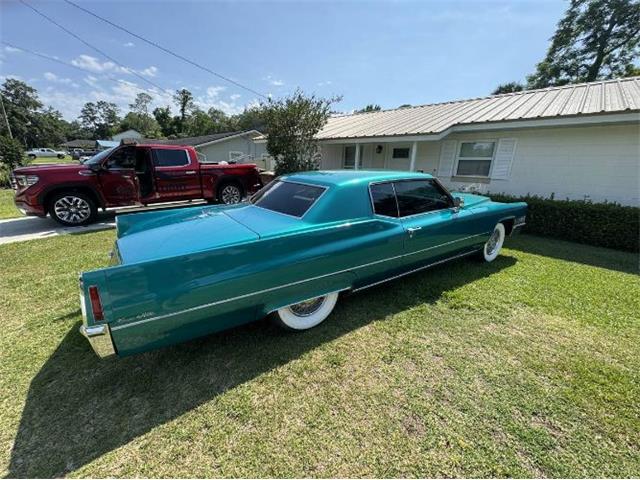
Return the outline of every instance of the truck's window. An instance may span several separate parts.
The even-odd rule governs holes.
[[[111,154],[115,147],[100,152],[93,156],[89,159],[84,162],[85,165],[98,164],[106,157]]]
[[[262,208],[297,217],[302,217],[311,207],[324,191],[325,187],[307,185],[283,181],[274,181],[251,198],[252,203]]]
[[[108,158],[106,164],[107,168],[135,168],[136,162],[136,156],[135,147],[125,147],[117,150]]]
[[[404,217],[426,212],[444,209],[451,207],[451,199],[443,189],[434,180],[413,180],[409,181],[394,182],[400,216]]]
[[[375,184],[370,186],[371,197],[373,204],[374,212],[379,215],[394,217],[398,217],[398,207],[392,183],[383,183],[381,184]]]
[[[184,166],[190,163],[187,150],[171,149],[154,149],[153,161],[155,167],[169,167]]]

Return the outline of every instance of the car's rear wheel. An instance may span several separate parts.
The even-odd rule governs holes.
[[[492,262],[499,254],[503,245],[505,237],[505,228],[502,223],[498,223],[495,227],[490,237],[484,245],[482,253],[483,257],[486,262]]]
[[[65,155],[59,154],[57,156],[58,159],[64,159],[65,157]]]
[[[52,218],[62,225],[69,226],[76,226],[85,225],[93,222],[97,214],[97,208],[95,202],[88,195],[77,192],[64,192],[54,195],[50,202],[49,211]]]
[[[313,328],[325,320],[330,315],[334,308],[338,299],[339,294],[337,292],[323,296],[317,297],[280,309],[275,312],[274,318],[277,324],[287,329],[299,331]]]
[[[241,203],[243,194],[241,187],[239,185],[232,183],[228,183],[221,186],[218,192],[218,201],[225,204],[232,204]]]

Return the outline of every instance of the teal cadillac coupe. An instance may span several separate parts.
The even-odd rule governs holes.
[[[255,194],[248,202],[230,206],[206,206],[126,215],[117,217],[117,238],[110,267],[83,273],[80,278],[83,323],[81,330],[99,356],[128,355],[192,339],[271,315],[283,328],[303,330],[316,326],[331,315],[341,292],[354,292],[470,254],[490,262],[497,258],[505,238],[525,225],[526,203],[501,204],[479,195],[449,193],[435,177],[421,173],[378,171],[316,171],[282,176]]]

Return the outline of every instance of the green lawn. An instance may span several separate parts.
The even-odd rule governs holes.
[[[63,159],[46,157],[40,157],[33,160],[27,160],[26,164],[33,165],[59,163],[78,163],[77,161],[72,159],[71,155],[66,155]]]
[[[248,477],[296,476],[341,477],[463,476],[568,477],[636,477],[640,475],[640,284],[637,255],[529,236],[510,239],[502,255],[490,265],[463,259],[341,300],[334,314],[323,325],[304,333],[287,333],[262,322],[164,350],[122,359],[99,360],[79,333],[77,272],[105,265],[115,232],[107,231],[0,246],[0,356],[0,461],[7,476]]]
[[[17,217],[21,216],[20,212],[16,209],[13,200],[14,196],[14,192],[12,189],[8,189],[0,188],[0,220],[5,219]]]

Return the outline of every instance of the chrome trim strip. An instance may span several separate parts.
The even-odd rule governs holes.
[[[438,261],[406,272],[363,286],[353,290],[354,293],[387,282],[428,268],[459,258],[481,251],[481,249],[476,249],[468,252],[444,259]]]
[[[109,326],[105,324],[104,325],[88,326],[82,325],[79,330],[82,335],[88,340],[95,353],[101,358],[107,358],[116,354],[115,349],[111,335]]]
[[[477,237],[491,234],[492,231],[470,236],[407,253],[371,262],[330,273],[317,276],[262,290],[245,294],[238,296],[192,307],[186,309],[136,321],[122,325],[117,325],[110,328],[114,331],[131,327],[141,324],[203,309],[265,293],[280,289],[289,287],[343,273],[375,265],[400,258],[406,257],[451,244]]]

